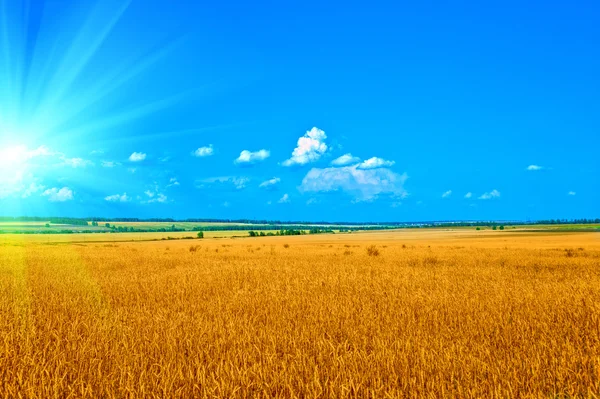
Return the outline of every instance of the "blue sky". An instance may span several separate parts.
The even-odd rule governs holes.
[[[88,2],[0,0],[0,213],[6,215],[36,215],[199,218],[261,218],[287,220],[404,221],[472,219],[522,219],[599,217],[600,72],[600,6],[591,2],[360,2],[178,2],[101,0]]]

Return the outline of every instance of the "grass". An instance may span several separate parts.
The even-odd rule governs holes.
[[[600,243],[597,233],[510,234],[506,232],[376,232],[346,235],[187,240],[143,242],[59,243],[52,245],[25,237],[0,237],[0,397],[332,397],[593,397],[600,392]],[[379,251],[379,256],[369,256],[371,246]]]

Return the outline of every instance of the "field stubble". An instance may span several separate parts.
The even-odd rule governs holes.
[[[600,250],[596,234],[552,235],[553,247],[540,248],[525,239],[513,238],[509,248],[498,239],[481,242],[469,238],[401,241],[392,233],[384,236],[322,237],[286,237],[250,239],[96,244],[64,244],[6,243],[0,246],[0,397],[346,397],[525,397],[576,396],[593,397],[600,392]]]

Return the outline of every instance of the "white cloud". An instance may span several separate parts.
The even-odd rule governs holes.
[[[285,194],[279,199],[278,203],[289,203],[290,201],[289,196],[287,193]]]
[[[106,152],[105,151],[101,149],[96,149],[98,150],[92,150],[90,153],[90,155],[102,155]]]
[[[138,152],[134,152],[130,155],[129,160],[129,161],[134,162],[139,162],[145,160],[147,155],[144,153]]]
[[[487,192],[480,196],[479,199],[483,200],[487,200],[500,197],[500,192],[497,190],[495,189],[490,192]]]
[[[215,177],[203,179],[196,180],[196,187],[201,189],[208,188],[234,188],[238,190],[244,189],[250,180],[250,179],[246,177],[228,176],[223,176],[219,177]]]
[[[214,153],[213,145],[211,144],[208,146],[204,146],[199,148],[192,153],[193,156],[198,157],[205,157],[213,155]]]
[[[52,151],[47,147],[43,145],[37,148],[37,149],[29,151],[26,154],[28,159],[29,159],[40,156],[49,156],[56,155],[56,153]]]
[[[137,169],[138,168],[128,168],[128,170],[127,168],[128,172],[132,174],[136,173]]]
[[[38,192],[44,189],[46,187],[44,186],[35,182],[33,182],[22,192],[21,197],[23,198],[27,198],[33,194]]]
[[[48,189],[44,191],[42,195],[48,197],[49,202],[63,202],[68,201],[73,199],[73,194],[72,190],[67,187],[60,188],[62,189],[54,188]]]
[[[472,197],[472,193],[471,192],[467,192],[464,196],[464,198],[469,199]]]
[[[147,203],[164,203],[168,202],[168,200],[167,196],[161,193],[158,193],[155,197],[147,201]]]
[[[568,194],[570,196],[575,196],[576,194],[577,193],[573,191],[569,191]]]
[[[155,193],[149,190],[146,190],[144,193],[149,197],[151,198],[154,197]]]
[[[270,156],[270,151],[264,149],[258,150],[260,151],[252,152],[247,150],[243,150],[238,158],[233,163],[240,164],[253,164],[262,161],[266,159]]]
[[[446,198],[452,195],[452,190],[449,190],[447,191],[442,194],[442,198]]]
[[[89,166],[94,164],[91,161],[80,158],[68,158],[63,156],[61,158],[64,164],[73,168],[77,168]]]
[[[306,205],[310,205],[317,204],[319,201],[315,198],[311,198],[306,201]]]
[[[273,178],[263,182],[259,185],[260,188],[271,189],[275,188],[275,187],[281,180],[280,178],[274,177]]]
[[[128,202],[132,199],[129,197],[128,197],[126,193],[121,194],[123,195],[116,194],[107,196],[104,198],[106,201],[113,202]]]
[[[169,183],[166,187],[177,186],[181,185],[180,184],[177,178],[173,177],[174,178],[170,178]]]
[[[282,163],[283,166],[304,165],[310,162],[313,162],[317,160],[326,152],[328,148],[324,141],[327,137],[324,131],[314,126],[311,130],[306,132],[304,136],[300,137],[297,142],[297,147],[293,150],[291,158]]]
[[[360,158],[352,156],[350,152],[339,157],[331,162],[332,165],[337,166],[345,166],[347,165],[359,163],[361,161]]]
[[[358,169],[357,165],[337,168],[314,168],[310,170],[304,178],[299,189],[303,192],[323,192],[342,191],[354,196],[357,201],[367,201],[375,199],[382,194],[388,194],[397,197],[403,198],[407,196],[407,193],[403,186],[408,176],[405,174],[400,175],[395,173],[388,169],[382,168],[366,170]]]
[[[393,161],[384,160],[383,158],[373,157],[369,159],[364,161],[358,165],[358,169],[366,170],[392,166],[396,163]]]
[[[121,163],[113,161],[102,161],[101,164],[102,167],[107,168],[113,168],[113,167],[121,165]]]
[[[531,171],[535,171],[542,170],[543,168],[543,167],[538,165],[532,164],[527,167],[526,170]]]

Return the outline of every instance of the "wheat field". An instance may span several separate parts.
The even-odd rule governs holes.
[[[108,243],[37,242],[24,237],[0,238],[0,397],[19,398],[256,398],[319,398],[474,397],[497,398],[528,397],[600,397],[600,235],[596,233],[555,233],[434,231],[384,232],[342,235]]]

